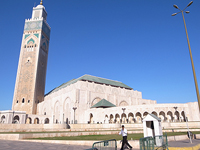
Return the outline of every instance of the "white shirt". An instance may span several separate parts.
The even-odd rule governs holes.
[[[124,130],[122,130],[118,133],[120,134],[118,135],[127,136],[127,129],[124,128]]]

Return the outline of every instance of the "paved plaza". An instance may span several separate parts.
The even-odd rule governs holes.
[[[74,145],[58,144],[45,143],[35,142],[19,141],[4,140],[0,140],[0,150],[83,150],[91,148],[93,146],[91,144],[91,147],[89,146],[80,146]],[[120,150],[120,148],[117,149]],[[135,150],[137,149],[132,149]]]
[[[80,146],[74,145],[58,144],[44,143],[36,142],[18,141],[4,140],[0,140],[0,150],[82,150],[90,148],[92,147],[92,144],[91,147],[89,146]],[[197,145],[200,144],[200,139],[193,139],[191,145],[189,138],[188,140],[176,141],[170,141],[169,143],[169,147],[192,147]],[[134,149],[132,150],[137,150],[135,149]],[[119,147],[118,150],[120,149]]]
[[[0,140],[0,150],[82,150],[87,149],[92,147],[86,146],[80,146],[72,145],[58,144],[42,143],[31,142],[15,141],[4,140]]]
[[[192,143],[191,144],[189,139],[186,140],[176,141],[172,141],[168,142],[170,148],[171,147],[192,147],[197,145],[200,144],[200,139],[192,139]]]

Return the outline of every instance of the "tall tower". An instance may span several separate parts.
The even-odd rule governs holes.
[[[40,5],[33,7],[32,15],[32,19],[26,19],[25,22],[24,30],[22,39],[20,55],[19,59],[18,68],[15,86],[12,108],[13,111],[26,111],[27,114],[36,114],[37,108],[38,103],[43,101],[44,99],[45,84],[46,76],[48,53],[50,34],[50,26],[46,23],[47,13],[41,1]]]

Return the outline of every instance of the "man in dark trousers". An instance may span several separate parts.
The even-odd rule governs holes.
[[[120,135],[124,136],[123,137],[123,140],[121,150],[123,150],[124,144],[125,144],[132,150],[132,146],[128,143],[127,138],[127,131],[124,127],[124,125],[122,125],[122,129],[119,134]]]

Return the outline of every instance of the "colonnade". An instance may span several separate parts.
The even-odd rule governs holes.
[[[101,122],[97,122],[95,121],[95,117],[91,112],[90,115],[90,119],[89,123],[142,123],[143,118],[145,118],[149,113],[149,112],[146,111],[142,113],[140,112],[133,113],[133,112],[118,114],[120,113],[113,114],[115,113],[110,114],[106,114],[104,118]],[[179,111],[172,112],[172,111],[163,112],[165,111],[160,111],[158,112],[154,111],[150,113],[153,114],[159,118],[160,118],[162,122],[182,122],[186,121],[185,112],[183,111],[179,112]]]

